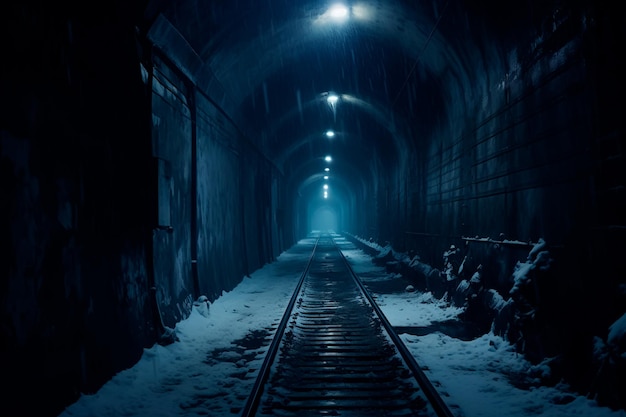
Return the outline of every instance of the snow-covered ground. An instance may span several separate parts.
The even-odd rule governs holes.
[[[198,303],[189,318],[178,323],[175,330],[180,341],[166,346],[156,345],[146,350],[136,365],[117,374],[96,393],[83,396],[59,416],[125,416],[129,417],[186,416],[236,416],[245,404],[273,332],[278,324],[309,255],[305,249],[312,246],[314,239],[304,239],[274,261],[244,279],[233,291],[224,294],[212,303]],[[570,392],[567,386],[545,387],[532,385],[532,376],[548,370],[530,364],[514,352],[512,346],[499,337],[489,333],[467,342],[434,331],[424,336],[402,334],[402,339],[443,395],[455,415],[459,417],[502,417],[550,416],[623,417],[626,413],[597,406],[594,401]],[[400,290],[375,296],[392,325],[406,327],[426,327],[439,322],[454,320],[462,310],[434,298],[430,293],[408,292]],[[363,275],[365,282],[392,284],[403,277],[387,273],[373,264],[371,257],[344,240],[341,245],[347,258],[357,273]],[[518,387],[521,380],[525,382],[526,389]]]

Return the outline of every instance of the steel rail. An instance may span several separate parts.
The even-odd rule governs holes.
[[[308,359],[319,356],[320,347],[316,345],[321,342],[323,363],[332,358],[346,358],[348,363],[342,363],[342,368],[346,367],[357,366],[357,373],[342,377],[342,384],[350,383],[343,378],[358,380],[364,376],[358,373],[363,371],[363,360],[369,361],[373,357],[381,354],[386,348],[379,351],[359,351],[345,343],[336,341],[342,326],[338,323],[324,325],[332,327],[337,326],[337,330],[327,334],[308,329],[307,321],[327,320],[328,312],[322,311],[317,312],[317,307],[299,306],[305,311],[300,311],[303,327],[299,327],[301,333],[298,337],[309,341],[304,348],[301,359],[294,359],[301,365],[295,364],[292,356],[291,370],[284,375],[299,373],[302,368],[319,367]],[[346,278],[354,282],[356,293],[360,293],[381,326],[382,334],[386,333],[389,345],[394,347],[399,357],[403,359],[406,378],[412,378],[422,390],[425,405],[427,400],[432,410],[439,417],[455,417],[402,341],[355,272],[332,236],[328,236],[329,245],[339,253],[337,259],[343,266],[348,274]],[[276,394],[276,386],[270,386],[269,378],[278,354],[285,340],[287,327],[295,325],[292,321],[296,307],[302,300],[305,283],[309,276],[320,241],[327,236],[320,236],[316,241],[311,255],[296,287],[266,354],[250,395],[240,417],[250,417],[257,414],[264,396]],[[324,373],[319,374],[311,379],[307,378],[308,382],[300,383],[299,388],[290,398],[295,402],[289,405],[295,413],[303,412],[311,405],[304,405],[304,409],[297,411],[300,403],[321,401],[314,406],[329,407],[351,407],[366,398],[373,404],[382,399],[376,391],[372,391],[371,383],[364,385],[362,381],[345,391],[343,386],[324,385],[324,380],[333,381],[337,376],[337,367],[330,361],[327,366],[330,373],[327,378]],[[350,327],[349,334],[358,339],[357,345],[363,346],[363,341],[370,339],[352,332],[356,327]],[[399,397],[393,396],[388,399],[390,407],[399,407]],[[380,367],[380,372],[390,372],[389,363],[382,361]],[[393,385],[393,391],[402,392],[401,385]],[[316,397],[319,386],[324,387],[321,397]],[[360,387],[366,390],[361,394],[354,392]],[[343,405],[333,402],[342,397]],[[387,382],[382,384],[390,390],[392,386]],[[304,391],[310,385],[311,392]],[[370,372],[375,372],[370,364]],[[354,322],[347,326],[355,326]],[[284,403],[278,407],[284,407]]]
[[[380,319],[381,323],[385,329],[420,386],[439,417],[454,417],[454,416],[436,389],[422,370],[415,358],[395,331],[390,323],[367,289],[354,271],[343,253],[336,243],[334,239],[332,240],[345,263],[353,279]]]
[[[319,236],[316,241],[310,257],[304,270],[302,273],[284,314],[271,342],[250,395],[241,413],[241,417],[250,417],[255,415],[261,397],[263,393],[263,389],[267,381],[272,363],[273,363],[277,353],[286,328],[299,295],[303,284],[307,276],[315,254],[320,238]]]

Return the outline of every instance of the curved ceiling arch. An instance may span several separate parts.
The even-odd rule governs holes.
[[[325,140],[322,138],[322,134],[317,133],[313,133],[299,138],[290,142],[288,146],[283,148],[278,151],[277,155],[274,159],[274,163],[280,169],[284,171],[284,165],[294,154],[296,152],[308,144],[312,143],[319,140],[320,141]]]
[[[431,129],[452,117],[463,116],[463,105],[453,106],[460,114],[452,115],[444,111],[451,102],[467,103],[466,97],[475,91],[463,91],[462,85],[473,85],[469,81],[481,68],[484,39],[463,20],[463,7],[438,6],[439,2],[403,2],[366,0],[350,2],[350,19],[342,23],[333,22],[327,15],[328,3],[317,0],[303,0],[296,3],[266,2],[260,7],[257,0],[240,0],[236,2],[198,2],[194,0],[181,0],[171,3],[164,15],[177,31],[163,31],[163,36],[181,36],[170,45],[179,45],[184,38],[193,52],[194,75],[205,71],[211,76],[197,76],[201,83],[218,84],[221,95],[215,100],[257,144],[278,167],[290,162],[296,171],[307,158],[314,157],[319,148],[307,155],[301,151],[306,141],[325,128],[326,114],[314,111],[326,99],[319,91],[337,91],[341,98],[340,109],[349,106],[388,133],[384,136],[377,132],[367,136],[367,146],[375,148],[370,154],[379,157],[376,138],[390,139],[384,149],[394,150],[394,157],[358,162],[364,166],[392,167],[402,173],[421,137],[430,137],[416,127],[417,115],[424,110],[424,125]],[[308,111],[312,112],[312,124],[303,129],[296,123]],[[354,123],[344,130],[351,135],[358,131]],[[218,91],[206,84],[205,91]],[[442,109],[441,115],[429,108]],[[437,123],[430,120],[434,111]],[[355,172],[365,172],[365,168],[359,167]]]
[[[228,2],[201,7],[191,0],[183,0],[170,7],[166,14],[221,84],[234,101],[232,105],[237,108],[270,76],[312,55],[321,48],[334,48],[354,61],[385,62],[393,48],[404,58],[393,65],[401,65],[405,73],[412,73],[418,61],[425,69],[415,72],[421,74],[463,73],[472,69],[458,55],[468,48],[461,48],[459,44],[469,40],[447,39],[436,28],[446,9],[435,2],[416,2],[412,4],[366,0],[351,2],[349,21],[340,23],[334,22],[326,16],[329,3],[310,0],[293,5],[258,7],[255,0]],[[404,89],[406,77],[401,77],[394,86],[388,86],[386,93],[390,101],[395,102]],[[393,68],[383,68],[388,74]]]
[[[325,146],[320,146],[328,151],[323,154],[335,155],[335,156],[343,154],[344,149],[346,153],[358,145],[354,143],[360,139],[358,134],[343,132],[334,132],[335,137],[331,139],[326,138],[324,133],[318,132],[297,138],[291,141],[289,145],[278,151],[278,156],[274,161],[277,166],[284,171],[286,163],[292,160],[296,159],[296,154],[312,143],[317,141],[322,142],[327,142]],[[363,148],[367,150],[367,155],[375,155],[374,149],[370,147],[364,146]],[[346,140],[347,137],[351,139]]]
[[[366,114],[386,132],[394,145],[395,155],[407,154],[412,147],[412,142],[406,139],[403,132],[407,130],[401,117],[399,123],[397,117],[386,107],[381,104],[362,99],[350,94],[340,94],[336,106],[342,106],[349,105]],[[356,138],[360,136],[350,131],[337,131],[338,138],[325,138],[325,129],[314,129],[312,133],[305,134],[295,139],[290,135],[283,135],[288,139],[284,140],[275,139],[273,149],[274,161],[276,165],[282,168],[287,160],[300,148],[314,141],[324,141],[337,142],[339,135],[343,138],[350,137]],[[296,108],[281,117],[278,122],[272,124],[273,132],[268,136],[275,138],[283,136],[280,131],[290,119],[296,118],[306,108],[310,108],[327,100],[328,93],[324,93],[314,99],[302,104],[302,108]],[[385,141],[374,141],[368,142],[375,146],[367,148],[373,150],[387,144]],[[402,124],[402,128],[398,129],[398,124]],[[290,142],[285,145],[286,140]]]
[[[200,3],[194,0],[181,0],[169,4],[163,15],[177,30],[163,31],[163,36],[181,36],[192,50],[197,85],[206,91],[217,92],[216,100],[273,161],[275,149],[285,149],[284,142],[277,141],[278,146],[272,147],[275,134],[283,119],[290,120],[320,99],[319,92],[334,88],[343,93],[347,102],[366,112],[390,133],[398,156],[408,155],[419,137],[427,137],[417,124],[433,129],[435,120],[441,125],[454,116],[444,111],[446,103],[471,101],[463,99],[475,94],[462,89],[484,65],[481,49],[487,48],[479,29],[472,28],[464,19],[463,7],[433,2],[386,2],[367,0],[349,2],[349,19],[343,23],[334,22],[327,14],[329,3],[316,0],[301,0],[297,4],[269,2],[260,7],[257,0]],[[325,74],[323,59],[337,57],[329,74]],[[245,111],[255,101],[265,101],[265,111],[259,108]],[[315,98],[295,103],[296,87],[299,96]],[[179,45],[182,40],[177,38],[171,45]],[[280,154],[277,159],[284,161],[288,158]],[[463,106],[455,106],[461,114]]]
[[[311,187],[315,182],[323,183],[325,174],[329,176],[328,184],[338,184],[348,192],[354,194],[365,195],[367,190],[367,185],[372,183],[375,173],[370,170],[360,171],[354,166],[350,160],[342,161],[340,165],[333,165],[330,172],[325,173],[318,160],[309,160],[296,168],[296,171],[289,176],[286,184],[288,189],[292,189],[300,196],[305,195],[305,189]]]
[[[313,174],[303,180],[299,185],[297,190],[299,196],[304,196],[309,194],[306,190],[313,186],[317,183],[322,184],[324,180],[321,174]],[[329,186],[333,189],[339,188],[340,190],[344,190],[344,194],[354,194],[355,189],[353,185],[348,183],[345,179],[340,177],[341,178],[334,178],[333,181],[329,182]],[[360,180],[360,184],[364,184],[364,182]],[[321,187],[320,190],[321,193]]]
[[[293,201],[294,205],[298,207],[298,211],[308,217],[305,213],[308,213],[311,207],[319,207],[327,204],[335,207],[337,211],[345,213],[352,212],[354,205],[360,198],[359,193],[360,191],[357,186],[344,180],[334,181],[329,183],[328,194],[325,198],[322,185],[312,178],[307,178],[299,191],[298,198]]]

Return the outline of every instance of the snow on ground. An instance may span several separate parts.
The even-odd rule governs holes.
[[[397,291],[391,294],[383,293],[377,294],[375,298],[390,323],[394,326],[420,326],[425,327],[435,322],[442,322],[456,319],[463,309],[458,307],[451,306],[446,302],[436,298],[429,292],[425,293],[415,292]],[[371,288],[376,288],[371,284],[384,282],[391,283],[395,288],[404,289],[408,286],[399,274],[387,274],[384,267],[376,266],[371,262],[372,258],[359,249],[351,245],[340,245],[341,248],[356,274],[361,276],[362,281]],[[398,282],[393,285],[394,280]]]
[[[300,243],[284,253],[274,262],[260,269],[246,278],[231,292],[226,292],[210,305],[207,317],[201,314],[202,309],[194,309],[190,317],[175,325],[179,341],[167,346],[156,345],[146,350],[137,365],[116,375],[96,393],[82,396],[58,417],[83,416],[111,416],[144,417],[201,415],[206,416],[235,416],[244,405],[272,334],[278,324],[309,255],[305,249],[312,246],[313,239],[303,239]],[[567,386],[518,388],[511,382],[543,372],[543,368],[532,366],[515,353],[511,345],[493,334],[487,334],[470,341],[462,341],[437,332],[422,336],[402,334],[402,339],[442,393],[456,417],[522,417],[533,416],[556,417],[574,416],[597,417],[624,417],[626,413],[597,406],[593,400],[568,392]],[[396,290],[375,295],[389,321],[396,326],[428,326],[437,322],[454,320],[462,310],[435,299],[430,293],[404,292],[400,276],[388,273],[373,264],[370,257],[346,242],[339,242],[354,270],[373,288],[383,284]]]

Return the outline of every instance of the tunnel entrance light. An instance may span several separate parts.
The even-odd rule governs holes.
[[[329,155],[325,157],[325,161],[327,162],[331,162],[332,161],[332,157]]]
[[[335,136],[335,135],[334,131],[330,130],[329,130],[327,131],[326,132],[326,136],[329,138],[331,138]]]

